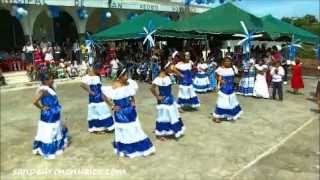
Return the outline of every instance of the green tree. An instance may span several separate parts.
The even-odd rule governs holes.
[[[308,15],[308,14],[303,17],[296,18],[294,17],[284,17],[280,20],[282,20],[289,23],[294,25],[298,27],[300,27],[306,30],[314,33],[318,35],[320,35],[320,24],[316,17],[313,15]]]
[[[301,28],[314,33],[320,36],[320,24],[316,17],[313,15],[306,15],[303,17],[298,18],[292,17],[283,17],[281,20],[294,25]],[[316,57],[314,50],[313,51],[314,45],[303,44],[303,48],[298,50],[298,57],[304,58],[308,58],[315,59]]]

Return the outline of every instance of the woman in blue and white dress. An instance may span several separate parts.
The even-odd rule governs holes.
[[[204,93],[210,90],[210,83],[209,78],[207,73],[208,69],[208,65],[202,60],[201,61],[197,66],[197,73],[195,75],[194,82],[193,80],[193,85],[195,92],[200,93]]]
[[[67,128],[63,124],[60,119],[61,115],[60,116],[61,108],[56,93],[53,87],[53,78],[46,74],[41,74],[40,78],[43,84],[37,89],[36,94],[33,99],[33,104],[41,110],[40,120],[38,122],[38,126],[37,133],[35,139],[33,143],[33,154],[39,154],[46,159],[54,159],[57,155],[62,154],[63,150],[68,146],[68,141],[69,137]]]
[[[217,83],[216,76],[215,72],[217,65],[213,60],[210,60],[208,64],[208,74],[210,83],[209,90],[209,91],[213,91],[216,87]]]
[[[254,68],[255,61],[254,59],[250,59],[250,61],[248,62],[243,61],[243,65],[244,71],[241,80],[240,79],[239,89],[237,93],[238,94],[245,96],[253,96],[254,87],[255,81],[255,66]]]
[[[179,108],[187,106],[189,107],[196,108],[200,107],[200,102],[195,92],[193,87],[192,72],[192,62],[190,59],[190,53],[186,52],[184,57],[182,56],[183,61],[176,64],[175,67],[181,74],[181,78],[179,82],[178,103],[177,101]],[[182,109],[179,110],[182,111]]]
[[[88,113],[87,117],[88,123],[88,131],[91,133],[104,133],[107,131],[112,131],[114,128],[114,124],[111,111],[107,105],[104,100],[104,97],[101,91],[101,86],[102,86],[99,74],[101,68],[101,64],[97,63],[97,64],[93,65],[93,67],[89,74],[83,77],[81,86],[89,95]]]
[[[136,82],[132,80],[128,80],[127,69],[120,69],[117,73],[117,79],[111,86],[103,87],[102,91],[106,97],[106,101],[112,108],[114,112],[115,128],[115,139],[113,144],[115,153],[122,157],[129,157],[131,158],[139,156],[147,156],[155,152],[155,148],[151,141],[142,129],[139,120],[136,109],[135,100],[135,96],[138,86]]]
[[[240,106],[235,93],[234,92],[234,77],[237,72],[237,71],[236,67],[232,65],[232,61],[229,57],[225,57],[223,61],[223,65],[222,67],[218,67],[216,71],[218,82],[218,84],[220,88],[217,99],[216,107],[213,113],[213,121],[217,123],[221,122],[221,119],[231,120],[235,120],[241,116],[242,110]]]
[[[155,132],[156,136],[163,140],[163,137],[168,136],[173,136],[178,138],[184,134],[185,128],[179,113],[177,105],[172,94],[172,82],[169,75],[170,71],[170,61],[162,68],[158,77],[153,80],[152,85],[150,89],[152,93],[157,99],[157,109],[158,115],[157,113]],[[158,93],[157,89],[158,87]]]

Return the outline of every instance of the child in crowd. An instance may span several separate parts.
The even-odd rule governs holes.
[[[283,79],[282,79],[284,75],[284,69],[280,65],[280,61],[276,61],[274,67],[272,67],[270,73],[272,77],[272,87],[273,89],[272,94],[272,98],[275,99],[276,99],[276,94],[278,94],[280,102],[281,101],[283,100]]]

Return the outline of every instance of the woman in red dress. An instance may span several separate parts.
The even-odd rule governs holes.
[[[35,49],[34,54],[34,64],[37,66],[42,63],[42,54],[39,46],[38,45]]]
[[[294,93],[298,93],[298,90],[305,87],[304,86],[304,85],[302,77],[301,64],[299,59],[296,60],[294,65],[292,65],[292,71],[291,86],[294,92]]]

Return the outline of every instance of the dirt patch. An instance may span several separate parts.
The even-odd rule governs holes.
[[[302,63],[302,71],[303,75],[312,76],[320,76],[320,70],[317,69],[318,63],[319,62],[315,59],[301,59]]]

